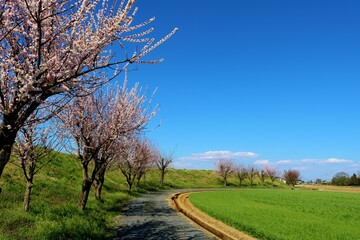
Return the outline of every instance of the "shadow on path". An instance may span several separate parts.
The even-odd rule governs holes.
[[[173,191],[160,191],[156,192],[152,192],[136,199],[125,207],[122,213],[121,222],[121,226],[116,229],[117,235],[114,239],[148,239],[152,240],[167,239],[176,239],[184,240],[186,239],[207,240],[212,238],[190,222],[186,221],[182,216],[168,205],[167,199]]]

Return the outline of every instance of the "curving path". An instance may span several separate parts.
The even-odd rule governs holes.
[[[171,208],[168,202],[172,193],[179,192],[179,190],[175,191],[165,191],[151,192],[136,199],[126,206],[123,210],[120,222],[120,227],[116,229],[117,231],[117,236],[113,238],[115,240],[124,239],[147,239],[151,240],[166,239],[183,240],[187,239],[201,240],[216,239],[208,233],[203,232],[199,227],[185,219],[182,215]]]

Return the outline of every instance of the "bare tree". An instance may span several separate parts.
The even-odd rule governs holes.
[[[272,183],[273,188],[274,187],[274,183],[276,179],[278,176],[278,172],[275,168],[267,167],[265,169],[266,174],[270,179]]]
[[[35,113],[30,116],[28,123],[21,128],[18,134],[15,147],[13,148],[13,152],[16,158],[20,160],[20,165],[14,164],[21,167],[26,180],[26,188],[24,196],[23,207],[25,211],[29,211],[31,196],[31,192],[34,184],[34,176],[42,169],[51,162],[61,149],[59,146],[61,142],[56,128],[49,129],[50,127],[37,121],[32,121],[36,118]]]
[[[168,171],[170,167],[173,162],[173,156],[174,152],[173,152],[169,154],[159,154],[157,159],[155,163],[156,163],[157,168],[160,170],[161,174],[160,183],[161,187],[164,187],[164,181],[165,175]]]
[[[154,30],[146,27],[155,19],[151,18],[145,22],[133,24],[138,8],[133,8],[135,0],[108,1],[104,0],[89,0],[83,1],[63,0],[59,1],[49,0],[0,0],[1,11],[0,24],[0,155],[0,178],[4,168],[10,159],[10,155],[17,133],[32,113],[44,103],[49,103],[59,110],[68,100],[67,96],[82,93],[87,93],[119,75],[132,63],[157,63],[163,59],[144,61],[142,59],[176,32],[176,28],[169,34],[157,42],[148,35]],[[119,49],[126,49],[123,54],[109,51],[109,45],[119,44]],[[128,55],[129,49],[123,47],[126,42],[137,45],[135,50]]]
[[[249,166],[247,170],[249,182],[250,182],[250,186],[253,186],[255,177],[257,175],[258,171],[255,166],[251,165],[252,166]]]
[[[110,156],[106,156],[109,152],[107,151],[109,147],[122,139],[132,135],[136,132],[140,132],[156,113],[156,109],[152,111],[146,106],[146,99],[139,89],[138,84],[129,90],[127,90],[126,81],[121,89],[115,87],[111,90],[101,90],[80,98],[76,98],[67,105],[59,116],[62,120],[62,126],[67,130],[74,140],[76,144],[77,155],[81,163],[83,174],[83,178],[82,191],[79,203],[81,210],[85,208],[90,190],[93,183],[98,175],[101,182],[103,174],[99,176],[101,170],[105,175],[107,162],[115,157]]]
[[[222,159],[220,158],[215,164],[216,168],[216,172],[222,177],[224,183],[224,187],[228,185],[228,179],[229,175],[235,171],[235,167],[232,159]]]
[[[283,176],[287,184],[292,187],[293,190],[294,188],[294,187],[297,183],[297,182],[300,178],[300,172],[297,170],[293,170],[289,169],[291,170],[285,170]]]
[[[247,169],[247,168],[241,165],[238,165],[236,168],[236,174],[239,180],[239,184],[240,188],[243,182],[247,177],[248,174]]]
[[[261,169],[257,171],[257,175],[262,185],[264,186],[265,181],[267,177],[266,171],[263,169]]]

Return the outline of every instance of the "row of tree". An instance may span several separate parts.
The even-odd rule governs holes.
[[[236,175],[239,181],[239,186],[243,186],[242,185],[246,179],[247,179],[252,187],[254,184],[255,178],[257,178],[263,186],[265,184],[266,178],[270,180],[273,187],[276,180],[280,178],[280,172],[276,169],[271,167],[267,167],[263,169],[257,169],[254,165],[250,165],[246,167],[240,164],[236,165],[232,159],[219,159],[215,164],[215,168],[216,172],[220,175],[224,183],[224,187],[228,185],[228,178],[232,175]],[[286,170],[282,175],[285,182],[289,185],[293,187],[296,185],[300,178],[300,172],[296,170]]]
[[[74,152],[82,165],[83,180],[80,207],[85,208],[91,186],[95,186],[97,198],[101,200],[101,190],[107,170],[116,165],[126,177],[130,190],[135,181],[139,181],[150,164],[162,159],[158,164],[167,165],[169,160],[159,156],[158,152],[144,136],[144,128],[157,111],[156,107],[151,108],[151,99],[147,100],[138,83],[129,89],[125,80],[122,86],[110,85],[106,89],[105,85],[126,71],[131,63],[157,63],[163,59],[143,61],[142,59],[175,33],[176,28],[158,42],[148,35],[154,30],[149,25],[155,18],[139,23],[133,24],[138,8],[134,8],[135,0],[108,1],[104,0],[94,0],[82,1],[64,0],[60,1],[48,0],[27,1],[19,0],[10,1],[0,0],[0,178],[13,152],[21,162],[14,162],[23,169],[27,184],[24,203],[24,208],[28,210],[34,175],[48,164],[62,147]],[[119,50],[126,50],[123,54],[111,52],[109,46],[116,44]],[[130,48],[123,48],[127,42],[131,46],[135,46],[132,53]],[[167,169],[162,166],[164,175]]]
[[[331,183],[332,185],[343,186],[360,186],[360,171],[358,175],[357,176],[354,172],[350,177],[350,175],[344,172],[339,172],[335,174],[336,175],[332,178]]]
[[[130,191],[135,183],[137,186],[149,168],[156,166],[161,170],[161,184],[164,185],[164,177],[172,160],[172,155],[165,156],[160,154],[156,147],[147,140],[142,133],[145,126],[156,112],[154,108],[151,112],[144,104],[148,105],[144,94],[140,92],[138,84],[128,90],[125,82],[121,89],[111,84],[106,92],[104,88],[82,97],[74,98],[59,112],[49,121],[42,122],[33,120],[41,117],[42,112],[35,112],[20,130],[13,153],[20,162],[19,166],[23,169],[24,175],[27,182],[24,200],[24,210],[29,209],[31,191],[35,174],[45,167],[61,149],[67,148],[74,153],[81,164],[83,177],[81,197],[79,203],[81,209],[85,209],[90,190],[94,187],[96,199],[101,200],[101,192],[105,179],[105,175],[111,168],[118,167],[125,178]]]

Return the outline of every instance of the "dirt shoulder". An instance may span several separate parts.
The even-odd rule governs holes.
[[[230,240],[234,240],[238,239],[245,240],[251,240],[256,239],[223,223],[217,220],[202,212],[192,205],[188,198],[191,193],[197,191],[205,191],[203,190],[194,190],[196,191],[182,192],[177,193],[172,196],[173,204],[177,209],[179,211],[206,230],[210,232],[221,239]]]

